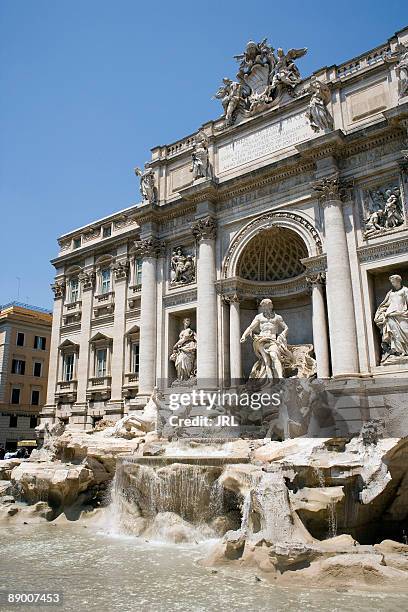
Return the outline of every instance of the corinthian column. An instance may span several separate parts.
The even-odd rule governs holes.
[[[317,374],[318,378],[329,378],[329,352],[327,332],[326,310],[324,293],[323,289],[324,275],[320,273],[313,274],[307,273],[307,280],[312,292],[312,314],[313,342],[317,365]]]
[[[357,345],[357,339],[352,286],[348,251],[342,204],[346,191],[345,185],[341,181],[337,173],[315,183],[313,187],[319,195],[324,212],[325,238],[327,261],[327,299],[333,376],[355,374],[359,371]]]
[[[115,289],[115,305],[113,329],[113,356],[111,366],[111,398],[109,404],[109,413],[121,413],[123,404],[122,395],[122,391],[124,367],[124,344],[126,304],[126,294],[129,263],[124,257],[113,266],[113,271],[115,278],[114,291]]]
[[[241,336],[240,325],[240,303],[238,295],[235,295],[228,298],[230,306],[230,370],[231,384],[233,385],[238,384],[242,376],[242,369],[241,346],[240,340]]]
[[[151,394],[155,384],[156,344],[156,323],[157,313],[156,278],[157,258],[161,255],[162,245],[156,238],[147,238],[149,239],[140,240],[135,243],[135,254],[142,259],[142,279],[141,302],[140,327],[140,356],[139,379],[139,389],[138,394],[144,399]]]
[[[198,243],[197,278],[197,375],[198,383],[206,387],[217,385],[217,310],[215,284],[216,277],[215,258],[216,223],[214,217],[208,216],[195,222],[192,227],[192,231]]]

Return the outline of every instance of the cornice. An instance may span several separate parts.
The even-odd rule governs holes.
[[[377,243],[370,245],[357,247],[357,253],[359,261],[363,263],[374,261],[378,261],[383,259],[397,255],[408,255],[408,236],[402,238],[389,240],[385,242]]]
[[[86,257],[91,253],[96,255],[108,252],[114,247],[120,246],[127,243],[130,238],[136,239],[139,232],[139,228],[129,230],[118,235],[103,239],[103,242],[98,242],[90,243],[78,249],[64,253],[63,253],[49,261],[54,266],[66,263],[70,261],[77,261]]]
[[[305,273],[294,278],[281,281],[271,282],[261,282],[248,280],[238,277],[234,277],[226,279],[220,279],[215,282],[216,292],[225,298],[231,299],[236,296],[240,299],[263,297],[267,296],[272,298],[281,297],[285,297],[289,295],[303,294],[309,292],[309,287]]]

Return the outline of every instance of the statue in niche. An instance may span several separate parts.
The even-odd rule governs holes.
[[[140,177],[140,190],[143,200],[147,201],[151,204],[157,204],[157,191],[155,185],[155,177],[154,172],[152,168],[148,168],[143,171],[138,167],[134,168],[135,175]]]
[[[260,304],[260,312],[244,332],[240,340],[243,344],[250,335],[253,340],[253,349],[258,359],[251,370],[250,378],[274,380],[278,378],[293,377],[310,377],[314,375],[316,370],[316,363],[311,354],[313,350],[313,345],[297,345],[291,346],[287,344],[288,327],[281,316],[274,312],[272,299],[263,299]]]
[[[200,178],[210,178],[211,173],[210,168],[208,148],[208,140],[207,136],[203,130],[201,130],[195,135],[192,156],[192,164],[190,170],[193,174],[193,179],[194,181]]]
[[[174,344],[170,360],[174,362],[178,379],[174,383],[179,384],[185,382],[195,382],[196,372],[197,334],[190,328],[191,322],[190,318],[186,317],[183,321],[183,328],[180,333],[178,341]]]
[[[193,254],[184,254],[184,249],[180,246],[174,249],[171,259],[171,279],[170,284],[172,285],[185,284],[193,282],[195,278],[195,258]]]
[[[395,48],[395,51],[390,54],[384,56],[384,61],[389,63],[393,63],[397,62],[395,69],[396,75],[398,79],[398,88],[399,98],[404,97],[408,95],[408,46],[400,43],[398,43]]]
[[[379,328],[382,335],[382,349],[381,364],[395,363],[408,356],[408,288],[402,285],[402,278],[398,275],[391,275],[389,278],[392,287],[381,304],[379,306],[375,314],[374,321]]]
[[[309,104],[308,110],[306,114],[312,128],[316,132],[323,130],[333,130],[333,119],[327,108],[327,106],[331,100],[331,94],[328,85],[320,81],[316,77],[312,77],[310,84],[310,90],[312,94]]]
[[[396,187],[386,189],[373,191],[367,191],[364,204],[366,215],[364,220],[365,230],[364,234],[366,238],[385,232],[390,229],[394,229],[404,223],[404,218],[402,201],[400,189]]]

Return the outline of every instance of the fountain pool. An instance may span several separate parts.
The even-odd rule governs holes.
[[[256,580],[254,575],[243,571],[219,570],[215,573],[198,565],[198,560],[207,554],[209,544],[191,545],[178,545],[146,543],[141,539],[129,536],[113,537],[93,526],[75,523],[29,525],[3,528],[0,534],[1,557],[0,564],[0,589],[15,591],[44,590],[50,592],[63,592],[64,606],[54,609],[68,612],[81,610],[105,612],[116,610],[126,612],[140,609],[144,612],[164,612],[177,611],[200,612],[224,610],[235,611],[240,610],[286,612],[296,611],[342,612],[353,611],[358,607],[361,612],[383,611],[398,612],[408,608],[408,595],[390,593],[346,592],[275,587]],[[3,610],[21,609],[4,607]]]

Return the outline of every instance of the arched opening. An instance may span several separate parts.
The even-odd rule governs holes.
[[[249,241],[239,259],[237,268],[239,277],[250,281],[273,282],[294,278],[302,274],[305,269],[300,259],[308,257],[307,247],[301,237],[292,230],[280,227],[273,227],[261,231]]]
[[[294,230],[283,226],[271,225],[267,227],[261,227],[248,241],[243,247],[235,267],[235,274],[238,285],[244,288],[240,303],[240,312],[241,334],[258,312],[259,301],[263,298],[272,298],[276,312],[281,315],[288,326],[288,343],[294,346],[313,345],[312,312],[311,295],[308,289],[305,277],[305,267],[301,261],[309,256],[308,247],[302,236]],[[248,377],[254,362],[254,354],[251,342],[246,342],[241,346],[242,354],[243,377]]]

